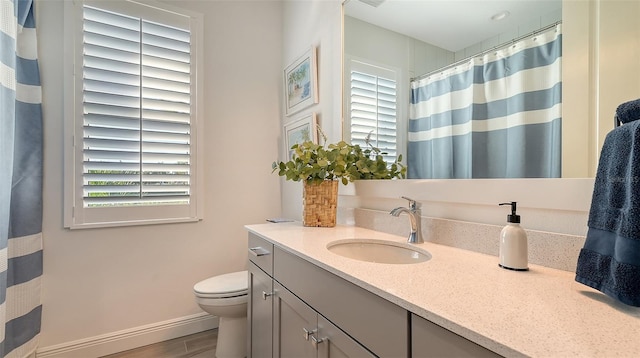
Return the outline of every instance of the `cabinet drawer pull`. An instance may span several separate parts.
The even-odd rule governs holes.
[[[268,293],[264,291],[262,291],[262,296],[263,300],[267,300],[268,297],[273,295],[273,292],[270,292]]]
[[[253,248],[249,248],[249,252],[255,256],[257,257],[262,256],[269,255],[270,253],[269,251],[261,247],[251,247]]]
[[[308,341],[311,335],[312,339],[313,334],[317,332],[317,329],[314,329],[310,331],[305,328],[303,328],[304,333],[303,335],[305,339],[306,340]]]
[[[318,344],[323,342],[326,340],[319,338],[314,337],[316,336],[311,336],[312,345],[316,348],[317,348]]]

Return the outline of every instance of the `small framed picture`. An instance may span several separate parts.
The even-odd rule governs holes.
[[[308,51],[287,67],[284,72],[285,103],[286,115],[288,116],[301,110],[313,104],[318,103],[317,88],[316,47],[311,47]]]
[[[292,159],[293,150],[290,148],[296,144],[300,144],[306,141],[311,141],[317,145],[318,141],[315,112],[310,114],[292,122],[284,125],[285,149],[287,161]]]

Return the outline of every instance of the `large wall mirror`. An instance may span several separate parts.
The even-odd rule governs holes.
[[[598,1],[528,0],[506,1],[348,0],[344,2],[343,52],[343,137],[355,143],[364,143],[365,138],[374,138],[374,144],[390,153],[390,159],[402,153],[410,168],[411,178],[455,178],[590,177],[594,175],[602,139],[613,127],[613,114],[618,104],[640,97],[640,33],[640,2],[602,0]],[[513,70],[507,75],[494,75],[500,70],[495,67],[483,67],[486,62]],[[534,161],[544,169],[510,168]],[[522,93],[504,92],[504,87],[523,86]],[[471,107],[475,121],[464,122]],[[471,82],[469,89],[458,83],[460,79]],[[411,170],[415,162],[428,169]],[[490,88],[482,81],[491,82],[495,89]],[[520,127],[532,128],[518,134]],[[453,147],[463,156],[450,152]],[[481,154],[468,155],[472,150]]]

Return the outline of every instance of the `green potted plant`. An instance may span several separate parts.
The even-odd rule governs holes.
[[[363,149],[358,145],[353,145],[342,141],[324,146],[308,141],[292,146],[292,158],[286,162],[272,162],[273,171],[289,180],[296,181],[303,181],[304,185],[303,198],[304,203],[303,224],[307,226],[318,226],[331,227],[335,226],[338,183],[339,179],[344,185],[355,180],[370,179],[383,179],[406,178],[406,166],[401,164],[402,158],[401,154],[393,163],[385,162],[383,155],[387,154],[369,143],[369,138],[365,141],[370,147]]]

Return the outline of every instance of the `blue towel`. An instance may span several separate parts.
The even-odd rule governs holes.
[[[596,176],[588,222],[588,230],[585,244],[579,255],[576,273],[576,281],[596,289],[628,305],[640,307],[640,121],[633,121],[612,130],[606,137],[601,153]]]
[[[640,99],[630,101],[626,102],[619,105],[616,110],[615,117],[617,124],[619,125],[618,121],[623,124],[631,122],[640,119]]]

